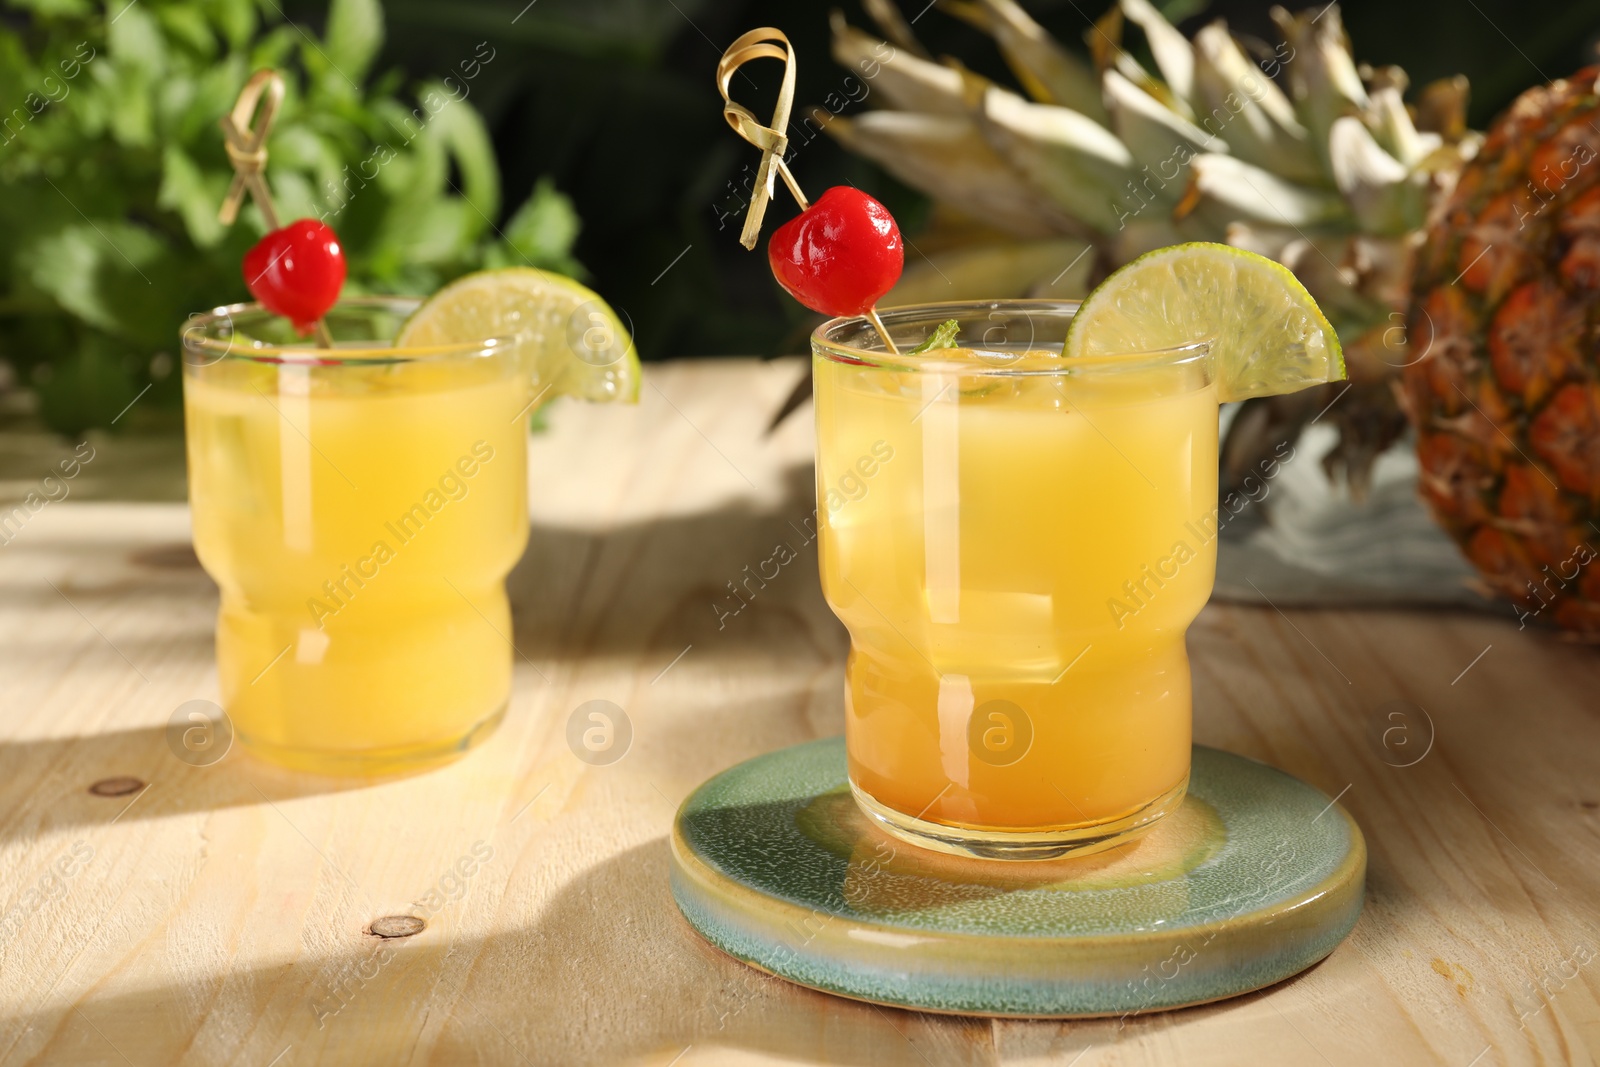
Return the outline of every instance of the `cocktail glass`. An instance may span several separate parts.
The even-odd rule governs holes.
[[[1190,769],[1191,687],[1184,632],[1208,599],[1214,581],[1218,446],[1218,395],[1208,345],[1069,361],[1059,355],[1075,302],[1006,301],[888,309],[880,317],[904,353],[948,319],[959,321],[962,348],[891,356],[865,318],[832,319],[813,334],[821,575],[825,597],[851,634],[845,692],[851,789],[863,811],[886,831],[921,846],[980,857],[1040,859],[1113,847],[1145,831],[1182,802]]]
[[[201,563],[221,589],[216,638],[219,686],[236,737],[273,761],[319,773],[381,775],[451,759],[491,732],[506,708],[512,677],[511,619],[503,582],[527,540],[525,419],[533,393],[522,341],[508,336],[437,348],[397,348],[388,342],[418,300],[361,297],[343,301],[325,318],[335,338],[363,338],[320,349],[258,305],[234,305],[195,316],[183,333],[186,431],[194,543]]]

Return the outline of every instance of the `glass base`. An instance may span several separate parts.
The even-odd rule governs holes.
[[[264,742],[239,732],[237,738],[253,753],[273,763],[299,771],[328,776],[357,777],[377,777],[413,773],[433,768],[455,760],[492,734],[504,717],[508,706],[508,700],[457,738],[408,745],[348,750],[298,748]]]
[[[1025,860],[1047,860],[1092,854],[1127,844],[1150,830],[1162,817],[1179,808],[1186,794],[1189,779],[1187,775],[1174,787],[1128,815],[1109,822],[1035,832],[1009,832],[941,824],[906,815],[879,802],[851,780],[850,789],[859,807],[876,826],[895,837],[922,848],[954,855],[984,859]]]

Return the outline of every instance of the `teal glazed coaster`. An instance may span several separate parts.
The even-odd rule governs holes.
[[[1215,749],[1195,746],[1188,798],[1137,843],[1085,858],[1027,862],[968,859],[926,851],[888,836],[868,823],[849,794],[843,738],[806,743],[748,760],[705,782],[677,813],[672,842],[672,892],[686,919],[710,944],[747,963],[804,986],[866,1001],[927,1011],[1022,1017],[1074,1017],[1126,1015],[1198,1004],[1243,994],[1288,978],[1327,956],[1352,928],[1362,908],[1367,857],[1362,833],[1346,811],[1317,790],[1272,767]]]

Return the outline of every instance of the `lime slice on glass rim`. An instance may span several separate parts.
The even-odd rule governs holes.
[[[565,276],[533,268],[504,268],[471,273],[451,282],[429,297],[402,325],[395,342],[400,347],[463,344],[491,337],[525,334],[532,351],[535,386],[546,400],[562,394],[592,401],[637,401],[640,377],[639,359],[630,335],[615,312],[595,292]]]
[[[1064,357],[1104,356],[1160,350],[1209,340],[1222,402],[1287,393],[1345,378],[1345,366],[1337,335],[1307,290],[1285,266],[1254,253],[1215,243],[1185,243],[1145,253],[1112,273],[1084,299],[1068,328],[1063,350]]]

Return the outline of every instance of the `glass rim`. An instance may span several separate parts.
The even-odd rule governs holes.
[[[871,321],[865,314],[832,318],[818,326],[811,334],[813,354],[834,362],[900,373],[934,373],[989,377],[1051,377],[1097,370],[1126,371],[1159,366],[1176,366],[1209,357],[1213,342],[1207,339],[1164,348],[1098,356],[1083,356],[1041,367],[1035,362],[1023,367],[1006,365],[1017,360],[1017,353],[962,346],[981,358],[990,354],[995,362],[978,364],[937,358],[937,353],[893,355],[883,348],[864,348],[843,343],[835,337],[864,329],[878,339]],[[963,320],[976,312],[1010,311],[1026,315],[1034,312],[1056,316],[1076,314],[1082,301],[1050,298],[1014,298],[923,303],[883,308],[876,312],[887,330],[908,322],[942,322],[949,319]]]
[[[226,358],[271,364],[300,364],[324,367],[405,364],[464,357],[483,358],[514,350],[525,333],[495,335],[475,340],[444,345],[396,347],[393,343],[370,343],[364,341],[328,348],[319,347],[312,337],[290,343],[277,344],[251,339],[246,346],[233,337],[233,320],[259,317],[280,318],[258,302],[240,302],[192,314],[180,332],[183,351],[202,357],[198,364],[204,366]],[[416,310],[426,299],[418,296],[373,294],[341,298],[329,312],[344,310],[388,311],[404,316]]]

